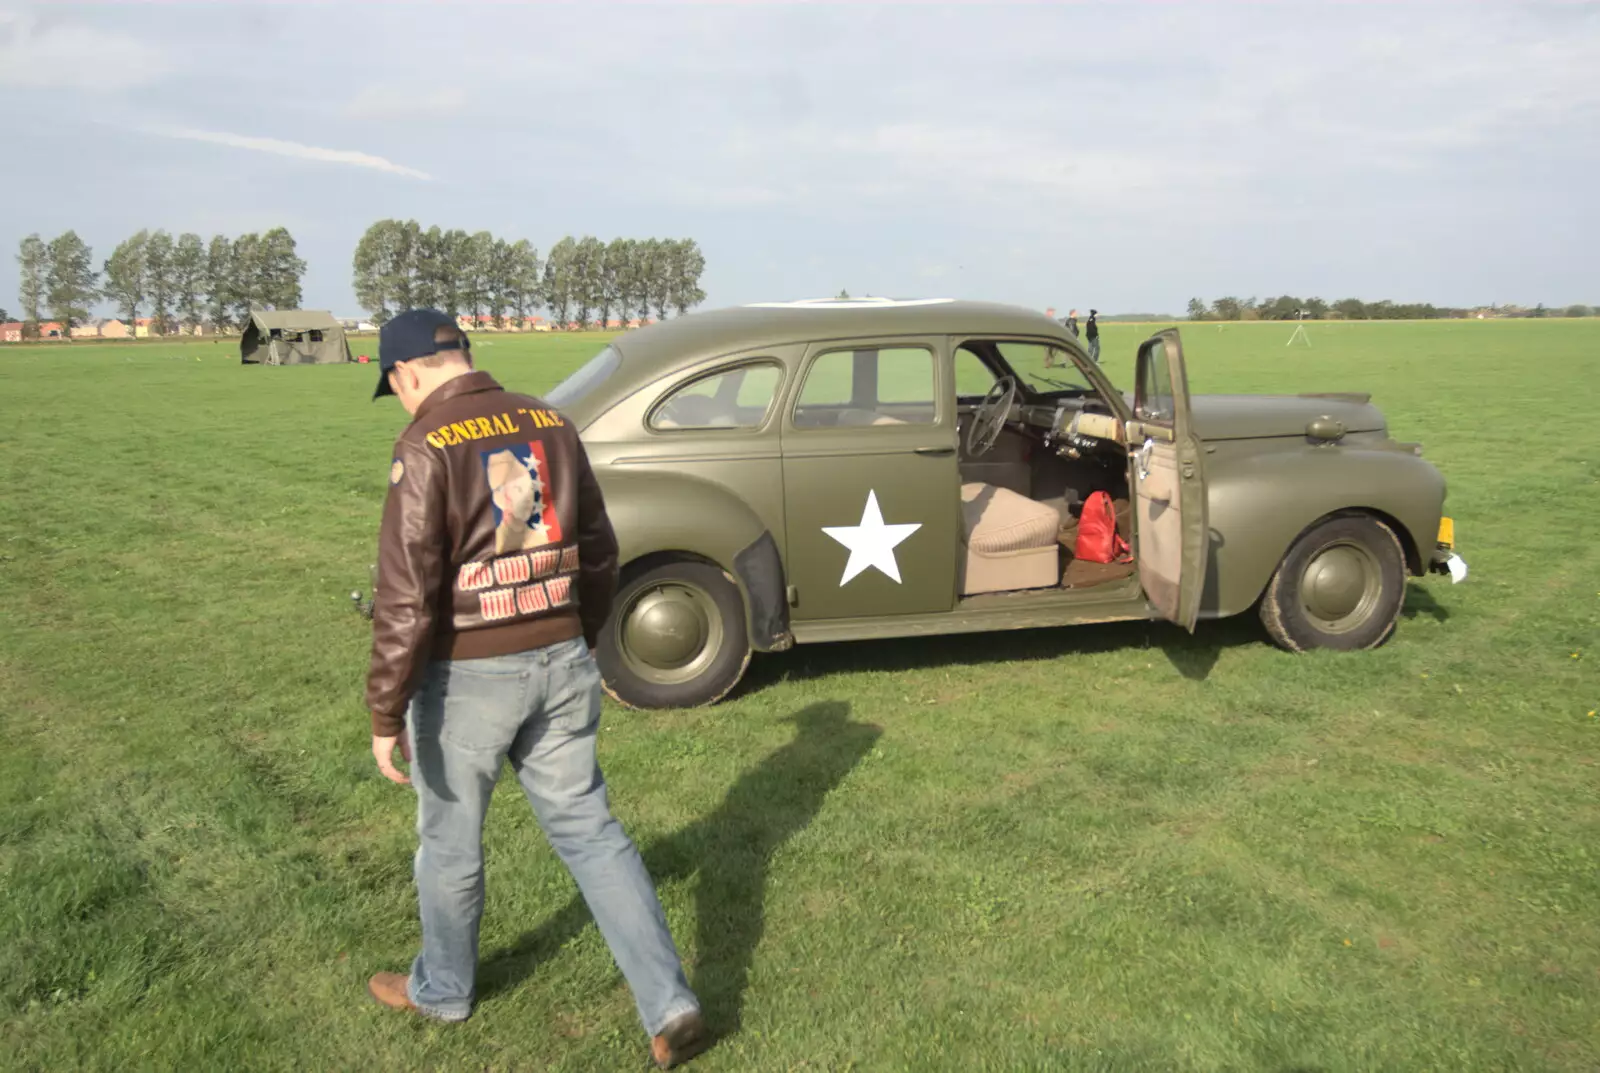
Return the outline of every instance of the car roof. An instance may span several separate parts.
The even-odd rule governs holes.
[[[1015,334],[1052,337],[1066,343],[1074,340],[1065,326],[1037,311],[1008,304],[939,298],[925,299],[818,299],[789,302],[763,302],[690,314],[637,329],[613,340],[629,380],[635,384],[667,372],[687,359],[710,357],[765,346],[882,335]]]

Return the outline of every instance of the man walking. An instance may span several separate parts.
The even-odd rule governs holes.
[[[484,889],[481,829],[502,762],[509,760],[546,836],[574,877],[633,995],[657,1065],[668,1069],[708,1046],[709,1034],[684,974],[657,895],[635,846],[612,815],[595,749],[603,686],[592,652],[617,584],[617,543],[583,445],[571,423],[537,398],[508,392],[471,362],[469,341],[452,318],[429,308],[397,315],[380,330],[378,396],[396,394],[412,419],[395,443],[381,527],[372,652],[366,690],[375,760],[387,779],[416,787],[420,847],[414,860],[423,945],[409,973],[377,973],[367,990],[381,1004],[445,1021],[465,1021],[473,1006]],[[395,748],[412,764],[410,779],[394,765]]]
[[[1074,337],[1078,337],[1079,334],[1076,309],[1069,310],[1069,314],[1064,323],[1065,327]]]
[[[1085,326],[1085,336],[1088,346],[1088,355],[1091,360],[1098,364],[1100,351],[1099,332],[1097,321],[1097,310],[1092,308]]]

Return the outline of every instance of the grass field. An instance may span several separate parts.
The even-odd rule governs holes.
[[[1559,322],[1312,325],[1312,347],[1285,348],[1285,325],[1185,326],[1194,391],[1366,390],[1445,473],[1470,580],[1416,582],[1397,637],[1376,653],[1292,657],[1269,647],[1252,619],[1202,625],[1198,635],[1142,624],[807,648],[757,659],[736,697],[713,709],[648,715],[607,707],[600,743],[616,809],[646,855],[695,985],[725,1040],[690,1068],[708,1070],[1592,1070],[1600,1066],[1600,462],[1600,320]],[[370,972],[406,967],[418,941],[411,879],[414,797],[376,774],[360,697],[369,633],[347,596],[367,583],[399,404],[369,402],[373,367],[241,368],[229,343],[0,348],[0,721],[0,1069],[637,1069],[648,1065],[631,1001],[568,878],[510,785],[490,814],[480,1007],[466,1025],[439,1027],[375,1008],[362,990]],[[478,362],[520,390],[549,388],[605,337],[483,337]],[[1123,387],[1147,325],[1106,327],[1104,357]]]

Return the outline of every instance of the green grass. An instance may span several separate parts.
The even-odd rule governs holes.
[[[1291,657],[1268,646],[1250,619],[1204,625],[1194,637],[1157,624],[801,648],[754,661],[746,687],[720,707],[683,713],[605,712],[600,748],[618,812],[648,857],[695,984],[727,1038],[692,1069],[1591,1070],[1600,1065],[1600,716],[1600,423],[1600,322],[1309,325],[1313,347],[1286,348],[1287,325],[1185,327],[1195,391],[1371,390],[1399,437],[1420,440],[1445,473],[1470,580],[1417,582],[1397,638],[1376,653]],[[372,367],[241,368],[229,343],[0,349],[0,726],[0,1067],[20,1069],[637,1069],[647,1065],[630,998],[565,873],[510,785],[490,814],[481,1005],[467,1024],[441,1028],[375,1008],[362,991],[370,972],[405,968],[418,940],[410,877],[414,798],[376,775],[360,700],[369,633],[347,596],[366,583],[399,406],[369,403]],[[518,389],[544,390],[597,349],[603,337],[482,337],[478,361]],[[1124,388],[1145,326],[1106,326],[1104,360]]]

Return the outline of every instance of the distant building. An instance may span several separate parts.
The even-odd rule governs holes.
[[[6,322],[0,325],[0,342],[21,342],[23,325],[19,322]]]
[[[489,314],[481,314],[476,316],[461,314],[457,316],[457,324],[463,331],[487,332],[502,331],[515,332],[552,330],[552,325],[541,316],[529,315],[520,318],[513,313],[507,313],[501,319]]]
[[[103,338],[126,339],[130,335],[127,323],[118,318],[110,318],[101,322],[99,334]]]
[[[63,326],[58,322],[51,321],[39,323],[39,328],[38,337],[42,339],[59,339],[63,337]]]
[[[101,320],[96,318],[72,327],[70,333],[72,338],[98,338],[101,334]]]

